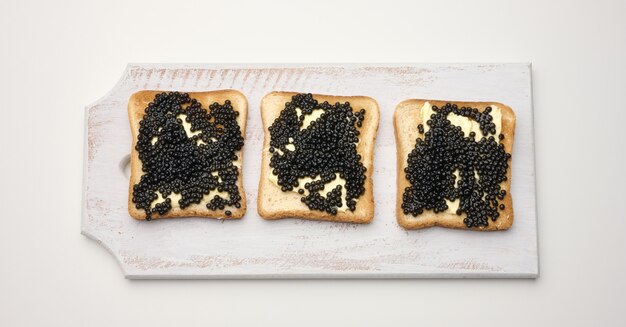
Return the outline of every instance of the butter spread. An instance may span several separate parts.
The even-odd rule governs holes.
[[[480,124],[474,120],[467,117],[461,116],[451,112],[447,118],[453,126],[460,126],[466,137],[469,137],[471,131],[475,133],[474,139],[478,140],[484,136],[480,128]],[[495,105],[491,105],[492,110],[490,114],[493,118],[493,123],[495,124],[496,132],[494,136],[499,143],[497,136],[501,134],[501,127],[502,113],[500,108]],[[434,112],[431,105],[427,100],[421,108],[423,125],[425,133],[430,128],[426,122]]]
[[[186,120],[187,116],[186,114],[180,114],[176,117],[182,120],[182,125],[186,133],[187,137],[192,138],[190,137],[196,136],[202,133],[200,130],[192,131],[192,127],[190,123]],[[154,136],[151,140],[151,145],[155,145],[158,140],[158,136]],[[201,139],[199,138],[195,141],[198,145],[203,144],[207,144]],[[213,137],[209,138],[214,142],[218,140]],[[159,128],[159,133],[162,129],[163,128]]]
[[[293,96],[290,102],[285,103],[285,107],[280,114],[268,128],[270,135],[270,145],[265,149],[270,155],[268,180],[283,192],[294,192],[300,195],[300,199],[309,209],[321,211],[333,215],[347,210],[352,211],[356,210],[357,201],[365,191],[366,170],[357,149],[360,133],[365,115],[365,109],[354,110],[348,102],[331,104],[327,102],[320,103],[310,94],[298,94]]]
[[[208,210],[222,212],[226,216],[232,215],[230,208],[240,208],[242,198],[238,185],[238,152],[243,148],[243,138],[237,119],[239,114],[228,99],[223,104],[213,103],[203,109],[202,104],[185,93],[175,92],[157,93],[144,110],[144,115],[140,123],[135,147],[141,163],[142,175],[132,186],[131,200],[136,208],[145,211],[145,220],[151,220],[154,215],[164,215],[173,208],[183,209],[200,204]]]
[[[450,112],[447,118],[453,126],[460,126],[465,136],[469,137],[471,132],[475,133],[474,139],[477,140],[484,136],[480,128],[480,124],[472,119]],[[500,142],[497,137],[501,132],[501,122],[502,114],[501,109],[495,105],[491,105],[492,110],[490,114],[493,118],[493,123],[495,124],[496,132],[494,136],[497,142]],[[430,103],[426,100],[421,109],[424,133],[428,131],[430,127],[426,122],[429,120],[434,112]],[[455,213],[459,207],[460,199],[458,198],[453,201],[446,199],[445,200],[449,208],[444,211],[450,213]],[[460,179],[459,171],[458,169],[454,171],[455,181],[455,187],[458,187],[458,183]],[[479,178],[478,173],[474,169],[474,174],[477,180]]]
[[[200,203],[207,203],[217,195],[221,197],[227,201],[230,197],[227,192],[220,192],[216,189],[211,191],[207,194],[204,194]],[[180,208],[179,201],[182,197],[180,193],[171,193],[168,197],[171,201],[171,208]],[[160,192],[161,191],[156,191],[157,197],[156,199],[152,201],[150,208],[154,209],[158,203],[164,204],[165,200]]]
[[[337,211],[344,212],[348,210],[347,203],[346,195],[347,195],[345,184],[345,179],[341,178],[337,176],[334,180],[324,184],[324,188],[318,192],[321,196],[326,196],[326,192],[333,190],[337,185],[342,185],[342,205],[339,207],[337,207]],[[302,186],[309,182],[320,180],[320,176],[318,175],[313,178],[309,177],[299,178],[298,181],[300,186]],[[276,175],[270,172],[268,179],[275,185],[280,188],[278,183],[278,179]],[[300,188],[305,192],[301,194],[305,196],[309,194],[308,190],[303,187]],[[291,192],[298,193],[298,188],[294,188]],[[358,203],[358,198],[353,200]]]
[[[325,184],[323,189],[317,192],[324,197],[326,193],[333,189],[338,185],[342,185],[342,206],[336,208],[340,212],[344,212],[348,209],[346,196],[347,194],[345,186],[345,179],[341,178],[337,176],[336,179]],[[314,109],[309,115],[305,115],[299,130],[302,130],[308,128],[312,122],[320,118],[325,111],[321,109]],[[298,180],[300,186],[304,185],[313,181],[320,180],[320,176],[318,175],[314,178],[309,177],[299,178]],[[275,185],[280,188],[276,174],[270,173],[268,179]],[[284,146],[288,151],[295,151],[295,146],[293,143],[293,138],[289,138],[290,143]],[[302,110],[299,108],[295,108],[298,118],[302,115]],[[309,194],[308,190],[302,187],[305,196]],[[291,192],[298,193],[298,188],[294,188]],[[278,153],[282,154],[281,149],[275,149]],[[358,199],[354,199],[355,202],[358,202]]]
[[[311,123],[312,122],[318,119],[324,112],[324,110],[320,109],[314,109],[310,114],[306,115],[305,116],[301,127],[300,125],[300,130],[306,129]],[[295,108],[298,119],[302,116],[302,109],[298,108]]]

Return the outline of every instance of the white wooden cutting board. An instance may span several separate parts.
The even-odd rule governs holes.
[[[223,65],[201,64],[130,64],[117,84],[105,97],[86,107],[82,233],[100,243],[116,257],[126,278],[386,278],[477,277],[534,278],[538,276],[538,263],[531,72],[530,64],[374,64],[370,65],[234,64]],[[413,231],[404,230],[395,221],[396,160],[392,118],[395,105],[409,98],[502,102],[513,108],[518,115],[512,165],[512,191],[515,214],[515,223],[509,231],[485,232],[436,228]],[[248,209],[243,219],[226,221],[196,218],[144,221],[133,220],[127,213],[128,181],[128,162],[131,140],[127,115],[127,100],[133,92],[146,89],[190,91],[204,91],[237,88],[247,96],[249,103],[248,127],[245,138],[243,173]],[[374,172],[375,218],[371,224],[362,225],[289,219],[268,222],[258,216],[256,205],[263,135],[260,113],[260,98],[272,91],[291,91],[338,95],[365,95],[375,98],[380,105],[381,117],[375,148]]]

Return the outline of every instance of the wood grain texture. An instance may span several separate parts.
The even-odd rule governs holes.
[[[470,64],[282,65],[130,64],[117,85],[104,97],[86,108],[85,152],[82,233],[100,243],[115,256],[127,278],[409,278],[456,277],[533,278],[538,276],[538,261],[535,192],[534,143],[530,64]],[[396,178],[396,153],[392,120],[394,109],[401,101],[413,98],[503,102],[516,110],[517,122],[512,169],[513,180],[511,192],[515,200],[515,224],[507,231],[488,233],[438,228],[408,231],[398,225],[395,218]],[[131,138],[126,110],[129,94],[145,89],[192,91],[207,91],[228,88],[241,90],[249,100],[249,114],[244,153],[243,181],[249,208],[243,219],[227,221],[197,218],[171,219],[149,222],[133,220],[127,213],[128,160]],[[374,220],[368,225],[301,220],[265,220],[257,216],[256,200],[260,169],[263,132],[259,109],[261,97],[272,91],[288,91],[343,95],[359,94],[375,98],[380,108],[380,123],[376,142],[373,174],[376,211]]]

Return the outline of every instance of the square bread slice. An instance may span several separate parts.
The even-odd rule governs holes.
[[[285,103],[291,101],[292,97],[299,93],[289,92],[273,92],[266,95],[261,101],[261,112],[265,137],[262,152],[261,174],[258,195],[258,212],[260,216],[266,219],[295,218],[341,222],[360,223],[369,223],[374,217],[373,185],[372,181],[374,146],[379,120],[379,110],[377,102],[373,99],[365,96],[337,96],[313,94],[314,99],[321,103],[327,101],[332,104],[338,102],[342,103],[349,101],[354,112],[364,108],[366,112],[362,127],[359,129],[360,133],[357,151],[361,156],[362,163],[366,169],[365,176],[364,193],[358,199],[355,211],[346,210],[333,215],[322,211],[312,210],[301,201],[301,195],[292,191],[283,192],[279,186],[270,181],[269,177],[272,171],[269,166],[271,155],[269,151],[271,138],[268,129],[277,118],[285,107]]]
[[[424,138],[418,131],[417,125],[424,124],[422,117],[422,108],[426,101],[434,106],[441,107],[448,103],[455,104],[459,107],[471,107],[483,112],[486,107],[494,105],[501,109],[502,114],[501,125],[501,132],[504,136],[502,143],[506,152],[512,154],[515,126],[515,114],[511,108],[503,104],[495,102],[466,102],[411,99],[398,104],[394,113],[394,124],[397,152],[397,194],[396,213],[398,224],[407,229],[419,229],[434,226],[451,228],[481,230],[482,231],[505,230],[511,227],[514,217],[512,202],[512,196],[510,192],[511,178],[511,167],[513,156],[509,162],[509,167],[506,174],[507,180],[500,185],[507,193],[502,202],[506,208],[500,212],[500,216],[494,221],[489,220],[489,226],[467,228],[463,221],[465,213],[459,216],[454,212],[447,211],[435,213],[430,209],[415,217],[410,214],[404,214],[402,207],[404,189],[411,185],[405,174],[405,170],[409,153],[415,148],[417,138]]]
[[[132,200],[133,194],[133,186],[138,183],[143,174],[141,161],[135,147],[138,138],[139,124],[144,116],[146,108],[150,102],[154,101],[156,95],[167,91],[146,90],[137,92],[131,95],[128,105],[128,113],[132,138],[132,143],[130,159],[130,173],[128,207],[130,216],[141,221],[147,217],[145,211],[136,208]],[[209,210],[206,206],[207,201],[203,201],[197,204],[192,204],[184,209],[175,206],[163,215],[152,213],[152,219],[168,218],[199,217],[226,219],[236,219],[244,216],[246,209],[246,201],[242,178],[243,148],[235,153],[238,159],[234,163],[238,168],[237,184],[241,198],[240,209],[233,206],[224,208],[224,210]],[[184,92],[202,104],[202,108],[209,110],[208,106],[216,102],[222,105],[229,99],[234,110],[239,112],[237,122],[241,131],[241,135],[245,138],[248,105],[246,96],[237,90],[223,90],[200,92]],[[226,210],[230,211],[232,215],[225,215]]]

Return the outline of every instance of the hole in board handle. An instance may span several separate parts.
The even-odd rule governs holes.
[[[119,168],[122,174],[128,179],[130,178],[130,155],[125,155],[121,160],[119,164]]]

